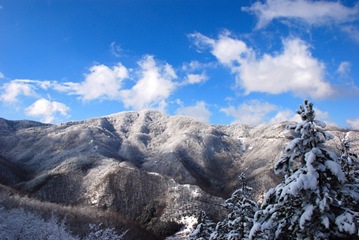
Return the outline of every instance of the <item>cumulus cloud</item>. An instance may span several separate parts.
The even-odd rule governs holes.
[[[301,120],[300,116],[299,115],[295,113],[291,110],[285,109],[287,110],[281,110],[276,113],[274,117],[272,117],[269,121],[269,123],[279,123],[285,121],[291,121],[300,122]]]
[[[245,102],[240,105],[237,107],[231,106],[226,108],[222,108],[221,111],[235,119],[234,123],[248,124],[249,125],[255,126],[268,121],[268,114],[272,113],[278,109],[279,108],[275,105],[269,103],[257,100],[251,100],[246,102]]]
[[[80,95],[81,100],[87,101],[100,99],[104,99],[115,100],[120,98],[120,92],[123,80],[128,77],[128,71],[126,67],[119,63],[119,64],[111,68],[105,65],[95,65],[90,68],[90,73],[85,75],[85,80],[79,83],[73,82],[69,82],[62,84],[54,84],[54,87],[56,90],[69,92],[71,94]]]
[[[349,126],[350,129],[359,130],[359,118],[355,118],[357,119],[352,119],[346,120],[346,122]]]
[[[182,115],[191,117],[197,120],[205,123],[209,123],[211,114],[210,110],[207,107],[206,103],[203,101],[197,101],[196,105],[184,107],[185,106],[183,106],[177,109],[176,114],[178,115]]]
[[[258,1],[249,7],[243,7],[242,10],[253,13],[257,16],[258,22],[256,27],[257,29],[265,27],[268,24],[275,19],[294,19],[299,20],[311,25],[339,24],[353,21],[359,17],[359,4],[357,4],[353,7],[346,7],[338,1],[322,1],[300,0],[268,0],[263,3]]]
[[[163,111],[166,105],[166,100],[175,89],[177,84],[173,81],[177,78],[177,76],[171,65],[158,63],[155,60],[153,56],[147,55],[138,63],[140,67],[140,73],[141,77],[132,88],[123,90],[121,92],[121,98],[124,103],[126,107],[131,107],[136,110],[151,108],[156,108]]]
[[[180,85],[197,84],[199,84],[207,81],[208,80],[208,76],[206,74],[205,69],[214,67],[212,63],[210,63],[204,64],[197,61],[192,61],[188,63],[184,63],[182,67],[182,70],[186,75],[183,81]]]
[[[324,78],[325,67],[323,63],[312,57],[307,45],[302,41],[298,39],[288,39],[283,42],[284,48],[282,53],[275,55],[266,54],[260,59],[244,61],[238,70],[239,74],[239,84],[242,85],[246,89],[247,93],[255,91],[276,94],[286,92],[291,92],[295,95],[300,97],[323,98],[327,97],[333,94],[334,91],[332,87]]]
[[[0,79],[6,78],[5,77],[4,75],[1,71],[0,73]]]
[[[18,97],[22,95],[29,97],[32,96],[36,96],[36,93],[33,86],[30,84],[26,82],[19,80],[15,80],[10,82],[3,85],[1,91],[2,89],[2,92],[0,96],[0,100],[1,100],[6,103],[15,103],[18,101]]]
[[[173,92],[177,88],[186,85],[204,83],[207,79],[207,75],[202,70],[205,66],[196,61],[182,66],[182,70],[185,76],[182,82],[176,82],[177,76],[176,72],[170,64],[158,61],[151,55],[145,55],[138,63],[138,69],[128,69],[120,63],[113,67],[110,67],[102,64],[91,67],[89,73],[85,75],[85,80],[79,83],[73,82],[59,83],[55,81],[51,82],[51,87],[58,91],[66,92],[69,94],[79,95],[81,99],[85,101],[96,100],[115,100],[122,101],[127,108],[132,108],[136,110],[155,108],[164,111],[167,104],[166,100]],[[129,88],[130,82],[124,86],[124,79],[133,80],[134,85]]]
[[[200,74],[188,74],[185,79],[184,84],[197,84],[202,83],[206,81],[208,77],[206,77],[208,76],[204,73]]]
[[[269,120],[270,123],[279,123],[285,121],[291,121],[300,122],[302,121],[300,115],[288,109],[283,109],[285,110],[279,110],[274,117]],[[320,120],[324,122],[328,125],[335,126],[335,123],[327,121],[330,119],[329,114],[330,113],[321,110],[317,108],[314,108],[315,113],[316,115],[316,119]]]
[[[46,123],[50,123],[54,121],[56,114],[59,114],[63,116],[68,116],[68,113],[70,109],[69,107],[62,103],[54,101],[50,101],[46,99],[42,98],[40,99],[39,99],[27,108],[26,107],[25,114],[28,116],[37,117],[41,118],[42,121]]]
[[[254,126],[264,123],[273,123],[271,124],[279,123],[285,121],[289,121],[302,122],[301,117],[295,112],[289,109],[283,109],[282,107],[263,101],[257,99],[253,99],[245,102],[236,107],[230,106],[226,108],[222,108],[221,111],[235,119],[232,123],[240,123],[249,125]],[[329,117],[328,112],[324,112],[317,108],[314,108],[316,114],[316,118],[327,123],[331,125],[336,125],[328,121]]]
[[[244,89],[246,94],[253,92],[261,92],[275,94],[290,92],[297,96],[303,97],[320,98],[326,98],[334,93],[333,87],[324,79],[325,71],[325,65],[311,55],[310,46],[303,41],[297,38],[290,38],[283,40],[283,48],[282,52],[273,54],[266,54],[258,57],[252,48],[248,47],[243,41],[233,38],[227,32],[220,35],[217,40],[208,38],[199,33],[191,34],[190,38],[194,40],[194,44],[203,48],[207,46],[220,63],[228,67],[235,76],[237,85]]]
[[[231,38],[227,33],[221,35],[219,39],[212,44],[212,54],[223,64],[230,67],[234,70],[237,65],[243,62],[243,60],[252,60],[254,57],[254,52],[242,41]]]
[[[184,71],[185,75],[183,82],[174,81],[178,78],[175,71],[172,66],[167,63],[156,61],[152,55],[146,55],[138,63],[138,68],[134,70],[128,69],[120,63],[112,67],[101,64],[94,65],[89,69],[89,73],[84,74],[84,80],[80,82],[71,82],[43,81],[26,79],[14,80],[3,85],[0,90],[0,100],[7,102],[16,102],[20,95],[39,97],[38,90],[53,90],[71,95],[78,95],[80,99],[84,101],[103,100],[114,100],[123,102],[126,107],[138,110],[153,108],[164,111],[166,106],[168,97],[179,87],[191,84],[197,84],[206,81],[207,77],[204,71],[197,74],[198,68],[191,64],[193,69]],[[124,85],[125,79],[129,81]],[[134,85],[131,86],[131,80]]]

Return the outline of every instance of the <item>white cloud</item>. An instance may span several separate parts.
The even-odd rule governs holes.
[[[183,63],[182,67],[182,71],[190,73],[201,71],[202,71],[209,68],[214,68],[218,65],[214,62],[208,62],[204,63],[197,61],[193,61],[189,62]],[[188,35],[189,39],[193,40],[193,44],[196,40],[196,37],[200,36],[202,34],[198,33],[193,33],[195,34],[190,34]],[[208,50],[208,45],[206,47]]]
[[[300,116],[292,111],[287,109],[288,110],[282,110],[277,112],[275,116],[269,120],[269,123],[279,123],[285,121],[290,121],[301,122],[301,120]]]
[[[280,123],[284,121],[291,121],[300,122],[302,121],[300,115],[293,111],[288,109],[283,109],[283,108],[273,104],[255,99],[247,101],[236,107],[230,106],[226,108],[222,108],[221,111],[234,118],[234,123],[240,123],[249,125],[254,126],[264,123],[270,123],[274,124],[276,123]],[[314,108],[316,116],[316,119],[326,122],[327,124],[334,125],[333,123],[326,121],[330,118],[328,112],[321,111],[320,109]]]
[[[27,108],[26,107],[25,114],[28,116],[37,117],[41,118],[42,121],[48,123],[53,122],[55,118],[55,115],[58,113],[63,116],[68,116],[68,112],[70,109],[69,107],[62,103],[54,101],[50,101],[46,99],[42,98],[40,99],[39,99]]]
[[[0,72],[0,79],[1,79],[5,78],[4,74]]]
[[[283,42],[284,49],[282,53],[275,55],[271,55],[265,54],[261,59],[251,60],[246,59],[239,68],[239,84],[245,88],[247,93],[254,92],[254,91],[275,94],[286,92],[291,92],[295,95],[300,97],[323,98],[327,97],[333,94],[334,91],[332,87],[324,78],[324,72],[325,68],[324,64],[313,58],[308,50],[309,46],[299,39],[288,39]]]
[[[122,81],[126,78],[128,78],[128,71],[126,67],[119,63],[119,64],[111,68],[105,65],[96,65],[90,68],[90,73],[85,75],[85,79],[82,83],[69,82],[62,84],[55,84],[54,87],[56,90],[63,91],[67,91],[72,94],[80,95],[82,100],[87,101],[99,99],[107,99],[114,100],[119,99],[120,95],[120,90],[122,85]]]
[[[325,65],[313,57],[309,50],[309,46],[303,41],[297,38],[292,38],[283,40],[283,49],[281,53],[269,54],[265,54],[261,57],[257,57],[253,49],[249,48],[242,40],[231,38],[227,32],[219,36],[218,40],[210,39],[199,33],[192,34],[191,37],[196,45],[203,47],[205,45],[211,49],[211,53],[217,58],[220,63],[230,68],[231,72],[235,74],[237,85],[244,89],[246,94],[253,92],[261,92],[275,94],[290,92],[297,96],[303,97],[320,98],[328,97],[334,93],[333,87],[324,79],[325,71]]]
[[[350,62],[344,61],[345,62],[341,62],[337,70],[338,73],[341,74],[345,74],[345,75],[349,73],[350,71],[351,66]]]
[[[178,98],[173,102],[181,106],[183,106],[183,102]]]
[[[3,85],[2,88],[3,92],[0,96],[0,100],[1,100],[7,103],[15,103],[18,101],[18,97],[21,95],[28,96],[36,96],[36,93],[33,86],[25,82],[21,81],[14,80],[10,82]]]
[[[246,102],[245,102],[240,105],[236,107],[231,106],[227,108],[222,108],[221,111],[230,116],[234,117],[235,119],[234,123],[248,124],[249,125],[255,126],[268,121],[268,114],[272,113],[278,109],[279,108],[275,105],[269,103],[257,100],[251,100]]]
[[[254,54],[252,50],[242,41],[235,39],[231,38],[226,32],[226,34],[222,34],[218,40],[213,43],[211,53],[223,64],[234,68],[237,64],[242,62],[245,59],[252,60],[250,59],[254,58]]]
[[[110,67],[102,64],[92,66],[88,74],[84,74],[85,78],[82,82],[68,82],[62,83],[55,81],[21,80],[17,80],[3,86],[4,92],[1,96],[1,100],[14,103],[19,95],[33,96],[37,96],[35,90],[40,88],[44,90],[50,89],[55,91],[64,92],[70,95],[79,95],[79,99],[84,101],[99,100],[115,100],[122,101],[126,107],[130,107],[136,110],[151,108],[155,108],[164,111],[167,104],[166,100],[176,88],[182,85],[200,83],[206,80],[206,76],[204,73],[200,74],[188,74],[185,80],[185,84],[181,84],[173,81],[177,76],[173,68],[169,64],[156,62],[153,56],[145,56],[142,60],[138,62],[139,66],[137,72],[139,77],[135,81],[135,85],[127,89],[123,87],[124,80],[130,78],[128,69],[119,62],[116,66]]]
[[[354,80],[351,75],[351,63],[346,61],[342,61],[344,62],[341,62],[337,69],[338,79],[341,83],[342,84],[346,86],[346,90],[345,88],[344,91],[339,91],[339,92],[344,94],[347,96],[351,95],[356,96],[357,96],[359,92],[359,88],[356,84]]]
[[[321,111],[320,109],[316,108],[314,108],[316,117],[316,119],[323,121],[327,121],[329,118],[329,113],[327,112]]]
[[[197,84],[205,82],[209,79],[205,72],[205,69],[210,68],[214,68],[213,63],[208,63],[204,64],[197,61],[192,61],[188,63],[184,63],[182,66],[182,70],[186,75],[183,82],[179,84],[181,85],[196,84]]]
[[[187,84],[195,84],[202,83],[206,81],[208,77],[206,77],[208,76],[204,73],[200,74],[188,74],[186,78],[184,83]]]
[[[46,80],[41,80],[23,79],[16,79],[11,82],[13,82],[25,84],[32,86],[34,89],[38,89],[38,87],[45,90],[50,89],[48,88],[52,87],[54,81]]]
[[[359,42],[359,30],[357,26],[351,25],[347,25],[345,26],[341,26],[341,28],[340,29],[348,34],[348,36],[352,38],[354,41]]]
[[[202,52],[200,51],[207,50],[209,46],[213,46],[215,44],[215,40],[208,37],[200,33],[196,32],[195,33],[189,34],[188,35],[189,40],[196,46],[197,51]]]
[[[113,56],[118,57],[116,58],[120,57],[122,50],[120,46],[121,45],[119,45],[114,41],[112,42],[111,42],[110,46],[110,50]]]
[[[126,107],[131,107],[137,110],[145,109],[150,108],[156,108],[164,111],[166,104],[166,100],[170,95],[176,88],[176,84],[173,80],[177,78],[176,74],[172,67],[168,64],[160,64],[156,62],[152,56],[145,56],[139,63],[140,69],[140,73],[141,77],[131,89],[122,90],[121,94],[121,98],[124,103]]]
[[[346,120],[346,122],[349,126],[350,128],[355,130],[359,130],[359,118],[355,118],[357,119],[352,119]]]
[[[192,61],[188,63],[184,63],[182,67],[182,70],[185,71],[194,71],[199,69],[203,67],[203,64],[197,61]]]
[[[191,62],[184,71],[185,76],[182,82],[173,81],[178,78],[172,66],[166,63],[162,63],[155,60],[153,56],[148,55],[143,57],[138,63],[139,66],[137,70],[128,69],[120,63],[112,67],[101,64],[94,65],[89,69],[89,73],[85,74],[83,82],[70,82],[44,81],[25,79],[15,80],[7,84],[3,84],[3,92],[0,99],[7,102],[16,102],[19,95],[32,96],[38,96],[35,90],[53,90],[66,93],[70,95],[78,95],[80,99],[84,101],[101,100],[113,100],[122,101],[126,107],[138,110],[152,108],[165,111],[167,98],[179,87],[191,84],[197,84],[207,81],[207,76],[204,71],[200,73],[197,72],[206,66],[196,62]],[[129,79],[134,80],[134,86],[125,88],[123,85],[125,79]],[[129,73],[132,73],[130,77]]]
[[[257,29],[265,27],[268,24],[275,19],[289,18],[299,20],[311,25],[339,24],[353,21],[359,17],[359,4],[357,4],[352,8],[344,6],[338,1],[321,1],[299,0],[268,0],[264,3],[258,1],[249,7],[243,7],[242,10],[249,12],[253,12],[258,18]]]
[[[195,105],[191,106],[183,107],[178,108],[176,112],[177,115],[182,115],[191,117],[197,120],[205,123],[209,123],[211,113],[208,109],[205,102],[203,101],[198,101]]]

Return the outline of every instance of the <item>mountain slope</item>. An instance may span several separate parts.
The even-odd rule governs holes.
[[[253,198],[259,199],[261,195],[280,181],[281,177],[273,174],[273,164],[279,157],[292,135],[285,129],[287,123],[250,127],[245,125],[215,126],[201,123],[187,117],[169,116],[156,111],[142,111],[140,112],[125,112],[89,120],[52,125],[28,121],[11,121],[0,118],[0,167],[2,171],[0,182],[29,194],[38,199],[63,205],[82,206],[92,206],[104,210],[114,211],[131,218],[159,235],[166,235],[164,224],[174,220],[178,221],[183,215],[190,215],[204,209],[211,215],[219,217],[224,212],[220,205],[225,197],[238,187],[237,177],[241,171],[246,173],[249,186],[254,188]],[[359,139],[358,132],[353,131],[348,134]],[[332,129],[333,133],[343,131],[338,129]]]

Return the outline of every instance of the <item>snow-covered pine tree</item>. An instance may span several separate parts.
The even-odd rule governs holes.
[[[227,240],[231,240],[248,239],[249,232],[253,224],[253,218],[255,213],[258,209],[257,203],[250,199],[250,195],[252,190],[246,183],[245,178],[245,174],[242,172],[238,178],[240,182],[241,187],[234,192],[229,199],[224,202],[223,206],[228,209],[230,213],[228,215],[225,219],[217,223],[215,231],[212,234],[210,239]]]
[[[215,224],[211,219],[210,220],[205,212],[206,211],[201,211],[200,215],[199,215],[196,228],[190,233],[189,238],[191,240],[208,240],[213,232],[215,228]]]
[[[354,182],[359,181],[358,176],[355,176],[356,173],[359,173],[357,168],[358,166],[358,156],[355,152],[351,151],[351,143],[352,141],[348,139],[347,134],[343,134],[342,136],[339,135],[340,144],[339,148],[337,145],[337,147],[340,152],[340,156],[339,161],[345,174],[347,178],[348,182]]]
[[[294,130],[294,138],[286,148],[284,153],[274,166],[276,174],[284,172],[284,181],[268,191],[262,204],[261,209],[256,212],[253,226],[250,232],[249,239],[343,239],[355,236],[358,230],[358,223],[355,218],[359,213],[344,204],[339,198],[346,180],[335,153],[327,149],[324,143],[334,137],[324,130],[326,124],[315,119],[315,112],[312,104],[306,100],[297,112],[303,121],[287,128]]]
[[[351,144],[353,140],[349,140],[347,134],[342,135],[344,136],[339,136],[340,142],[340,148],[339,146],[340,154],[339,161],[341,165],[347,180],[342,189],[340,197],[342,204],[346,206],[351,209],[355,209],[359,212],[359,172],[358,155],[351,150]],[[357,214],[357,224],[359,221],[359,214]],[[359,238],[359,231],[358,233],[358,240]],[[342,225],[346,223],[344,222]]]

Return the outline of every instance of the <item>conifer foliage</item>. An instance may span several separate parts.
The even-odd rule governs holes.
[[[241,187],[234,192],[229,199],[224,202],[223,206],[229,210],[228,216],[223,220],[217,223],[215,231],[211,235],[211,239],[235,240],[244,239],[248,239],[249,232],[252,226],[254,214],[258,208],[257,203],[249,198],[252,190],[253,189],[246,185],[245,178],[245,174],[242,172],[238,178],[240,182]]]
[[[354,152],[351,149],[351,142],[347,137],[345,133],[343,136],[339,136],[340,141],[340,145],[337,150],[340,150],[340,163],[345,174],[347,178],[348,182],[352,183],[357,182],[359,183],[358,159],[358,155]]]
[[[223,206],[227,209],[229,213],[223,220],[218,222],[217,224],[208,218],[206,214],[202,211],[198,219],[198,223],[196,227],[190,235],[190,240],[234,240],[247,239],[251,228],[253,224],[253,218],[255,213],[258,209],[257,203],[250,199],[250,195],[252,190],[246,183],[245,178],[245,174],[242,172],[238,178],[241,186],[224,202]]]
[[[341,165],[347,181],[342,190],[341,201],[342,199],[342,204],[346,206],[351,209],[355,209],[359,212],[359,172],[358,155],[351,150],[351,143],[352,141],[348,139],[346,133],[343,137],[339,137],[341,141],[339,151],[340,149],[340,161],[339,161]],[[358,233],[358,240],[359,238],[359,231]]]
[[[325,146],[325,142],[334,137],[324,130],[326,124],[315,119],[315,113],[312,103],[306,100],[297,112],[301,116],[302,122],[287,127],[294,131],[294,138],[286,148],[284,153],[274,166],[276,174],[284,173],[284,181],[276,187],[269,190],[266,195],[260,210],[256,211],[254,223],[249,236],[250,239],[349,239],[358,234],[358,211],[343,203],[343,198],[354,197],[349,194],[343,197],[343,193],[347,181],[335,153],[331,151]]]
[[[215,224],[211,219],[210,220],[205,212],[206,211],[201,211],[201,212],[198,218],[198,223],[195,229],[190,233],[189,238],[191,240],[207,240],[211,237],[210,236],[214,230],[215,226]]]

